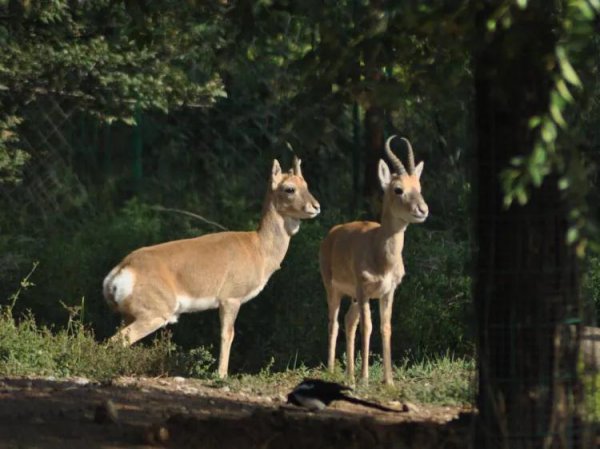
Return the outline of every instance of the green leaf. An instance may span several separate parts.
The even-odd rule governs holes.
[[[520,205],[524,205],[527,203],[528,197],[526,190],[521,186],[519,186],[515,191],[516,198],[518,202]]]
[[[570,227],[567,232],[566,239],[567,243],[570,244],[574,243],[578,238],[579,236],[579,230],[575,227]]]
[[[543,175],[542,173],[537,167],[533,166],[534,167],[531,167],[529,172],[533,183],[535,187],[539,187],[542,183],[543,179]]]
[[[523,165],[524,159],[522,156],[518,156],[511,158],[510,163],[514,166],[519,166]]]
[[[539,126],[541,122],[541,117],[537,116],[534,116],[529,119],[528,125],[530,129],[533,129]]]
[[[576,248],[576,253],[579,258],[584,258],[588,241],[587,239],[581,239],[577,245]]]
[[[517,4],[520,9],[525,9],[527,6],[528,0],[517,0]]]
[[[541,145],[535,145],[532,155],[532,160],[534,164],[539,165],[545,164],[547,160],[547,155],[545,150],[543,146]]]
[[[569,187],[570,183],[569,179],[565,177],[561,177],[559,180],[558,185],[560,190],[565,190]]]
[[[570,103],[574,101],[574,99],[567,86],[563,79],[559,79],[556,84],[556,88],[561,97],[565,100],[565,101]]]
[[[547,119],[546,121],[545,119],[541,130],[541,134],[542,138],[546,143],[550,143],[555,141],[557,134],[557,132],[555,124],[551,121]]]
[[[586,20],[590,20],[594,19],[595,14],[593,8],[586,2],[588,1],[580,1],[582,0],[575,2],[576,6]]]
[[[581,88],[582,86],[581,82],[577,74],[569,61],[564,47],[560,46],[556,50],[557,55],[562,74],[565,80],[576,87]]]
[[[556,102],[551,102],[550,107],[550,113],[552,117],[556,123],[558,125],[562,128],[566,128],[567,124],[562,115],[561,109]]]
[[[130,126],[136,126],[137,124],[135,117],[131,116],[127,117],[123,117],[122,120],[124,123]]]

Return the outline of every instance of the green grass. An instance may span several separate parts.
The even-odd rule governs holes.
[[[346,380],[340,368],[332,375],[321,368],[309,368],[302,366],[276,372],[271,371],[272,362],[256,374],[235,374],[224,380],[216,380],[214,372],[214,358],[209,350],[200,348],[184,351],[173,344],[169,332],[163,332],[150,344],[143,344],[125,348],[116,343],[96,341],[92,332],[77,320],[74,310],[66,328],[56,331],[38,325],[33,315],[27,314],[17,319],[13,316],[11,306],[0,308],[0,376],[47,376],[66,377],[81,376],[102,381],[120,376],[153,376],[180,375],[204,379],[215,386],[229,386],[230,390],[262,395],[281,395],[305,377],[315,377],[342,382]],[[361,396],[379,400],[409,400],[414,402],[442,404],[458,404],[471,403],[472,397],[471,380],[474,374],[474,363],[470,360],[446,356],[417,363],[406,363],[395,368],[396,387],[384,387],[381,382],[381,363],[377,360],[372,365],[372,380],[368,386],[358,384],[355,392]]]
[[[67,377],[81,376],[98,380],[106,380],[121,376],[171,376],[178,375],[203,379],[213,386],[228,386],[231,390],[260,395],[282,395],[305,377],[315,377],[347,383],[341,366],[332,374],[325,371],[323,367],[309,368],[301,364],[292,366],[282,371],[273,371],[273,366],[278,366],[273,359],[256,374],[234,374],[224,381],[215,377],[215,360],[210,350],[202,347],[184,351],[172,342],[170,333],[163,331],[149,344],[141,344],[125,348],[117,342],[98,342],[90,328],[83,324],[84,303],[76,307],[62,305],[68,313],[68,319],[65,327],[57,330],[39,325],[31,312],[15,317],[14,306],[23,290],[30,287],[30,273],[21,283],[19,288],[9,299],[8,304],[0,306],[0,376],[44,376]],[[382,384],[382,366],[379,357],[374,357],[371,363],[371,381],[369,385],[356,385],[356,393],[363,397],[379,400],[408,400],[414,402],[440,404],[463,404],[472,402],[473,395],[471,379],[475,376],[474,362],[470,359],[446,356],[415,362],[406,362],[394,368],[396,387],[387,387]]]
[[[396,366],[394,370],[395,385],[392,387],[382,384],[381,364],[377,359],[371,364],[370,381],[367,386],[358,381],[353,389],[359,396],[379,401],[405,401],[441,405],[467,405],[473,403],[474,396],[473,381],[475,374],[475,364],[472,359],[458,358],[446,355],[440,357]],[[300,367],[279,372],[272,372],[267,368],[255,375],[243,374],[235,375],[224,381],[217,381],[217,385],[227,385],[234,391],[243,391],[266,395],[277,395],[290,390],[292,386],[296,384],[306,377],[312,377],[344,383],[348,383],[340,367],[332,375],[321,367],[313,368]]]
[[[45,376],[68,377],[81,376],[99,380],[106,380],[121,376],[133,375],[144,376],[185,375],[199,377],[210,375],[214,360],[208,350],[203,347],[182,351],[172,343],[170,334],[164,330],[148,345],[135,345],[126,349],[118,342],[98,342],[91,329],[83,324],[84,300],[78,307],[68,306],[61,302],[68,315],[66,327],[56,330],[38,324],[31,311],[17,316],[14,312],[15,305],[23,291],[35,285],[29,280],[37,267],[35,263],[30,272],[21,282],[17,290],[8,299],[7,305],[0,305],[0,376]]]
[[[155,340],[151,346],[142,346],[127,348],[115,343],[98,343],[91,332],[76,322],[71,322],[69,328],[55,332],[45,327],[37,325],[34,317],[29,313],[16,320],[8,307],[0,311],[0,375],[9,376],[82,376],[102,380],[121,375],[131,375],[135,374],[156,375],[164,374],[174,362],[174,348],[167,335]]]

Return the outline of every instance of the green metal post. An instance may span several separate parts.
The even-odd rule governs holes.
[[[142,124],[142,115],[139,106],[137,106],[135,112],[136,125],[133,130],[133,150],[134,154],[133,169],[133,174],[136,190],[140,191],[143,174],[143,167],[142,163],[143,159],[143,147]]]

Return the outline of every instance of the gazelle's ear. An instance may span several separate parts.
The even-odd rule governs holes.
[[[424,162],[422,161],[415,167],[414,172],[415,176],[416,174],[417,179],[420,179],[424,166]]]
[[[281,167],[279,163],[275,158],[273,161],[271,180],[271,186],[272,190],[275,190],[281,181],[282,179],[282,172]]]
[[[378,169],[378,175],[380,183],[380,184],[383,190],[387,190],[386,189],[389,184],[391,180],[391,174],[388,165],[381,159],[379,160]]]

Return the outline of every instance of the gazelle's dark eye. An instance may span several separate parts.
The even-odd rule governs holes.
[[[402,188],[398,187],[395,187],[394,189],[394,193],[397,195],[402,195],[403,193],[403,192]]]
[[[284,192],[289,194],[293,194],[295,192],[295,188],[290,186],[286,186],[285,188],[284,186]]]

